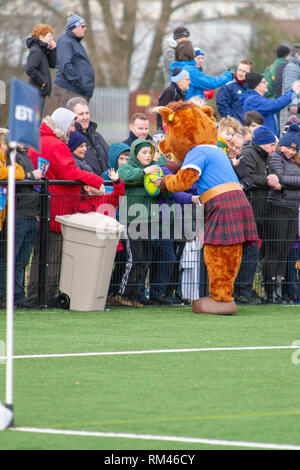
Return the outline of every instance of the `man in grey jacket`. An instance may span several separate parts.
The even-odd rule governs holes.
[[[297,43],[292,46],[291,56],[288,62],[283,71],[282,88],[282,94],[291,89],[293,85],[296,81],[300,81],[300,43]],[[289,111],[289,107],[285,107],[280,113],[280,128],[282,132],[285,124],[288,120],[290,112]],[[297,105],[300,101],[300,96],[298,95],[293,101],[290,105]]]
[[[180,26],[175,29],[173,33],[173,37],[168,38],[163,46],[163,68],[165,80],[165,85],[168,86],[170,85],[170,70],[171,64],[175,59],[175,50],[178,44],[179,43],[185,40],[190,40],[190,32],[185,26]]]

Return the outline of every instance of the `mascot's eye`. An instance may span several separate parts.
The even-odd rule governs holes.
[[[170,121],[172,121],[174,119],[175,115],[176,114],[173,113],[169,114],[168,119]]]

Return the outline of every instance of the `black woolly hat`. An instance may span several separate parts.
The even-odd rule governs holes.
[[[173,37],[175,40],[184,37],[188,37],[190,36],[190,32],[189,31],[186,27],[182,26],[180,26],[176,28],[173,33]]]
[[[256,87],[261,81],[264,77],[264,76],[258,73],[254,72],[250,72],[245,75],[245,79],[247,84],[250,89],[255,89]]]

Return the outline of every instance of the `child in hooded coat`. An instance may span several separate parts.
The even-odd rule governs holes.
[[[155,165],[153,161],[155,153],[155,146],[151,141],[144,139],[137,139],[131,144],[129,161],[118,169],[121,177],[126,185],[125,197],[120,206],[120,222],[124,224],[123,219],[127,225],[130,247],[132,254],[132,267],[128,266],[130,273],[125,273],[123,277],[127,282],[124,292],[124,296],[119,299],[123,305],[141,307],[144,305],[137,301],[146,272],[147,268],[145,261],[149,259],[152,247],[151,230],[154,224],[159,222],[159,200],[158,196],[149,196],[146,192],[144,186],[144,179],[145,175],[154,173],[160,170],[159,160]],[[157,177],[154,183],[159,187],[161,177]]]

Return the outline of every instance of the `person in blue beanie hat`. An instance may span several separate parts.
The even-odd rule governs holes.
[[[75,131],[70,134],[68,141],[68,146],[72,153],[76,166],[83,170],[88,171],[93,173],[92,167],[87,163],[85,159],[85,155],[87,148],[87,139],[81,134],[77,131]]]
[[[88,102],[93,95],[95,84],[95,79],[94,70],[87,53],[81,42],[84,39],[86,31],[86,20],[75,13],[67,18],[66,25],[66,31],[58,40],[56,49],[57,53],[57,57],[56,76],[54,82],[54,92],[60,106],[65,106],[69,99],[75,96],[83,96]]]
[[[195,48],[194,46],[195,57],[196,67],[200,69],[202,72],[202,66],[204,59],[205,54],[203,50],[196,46]]]

